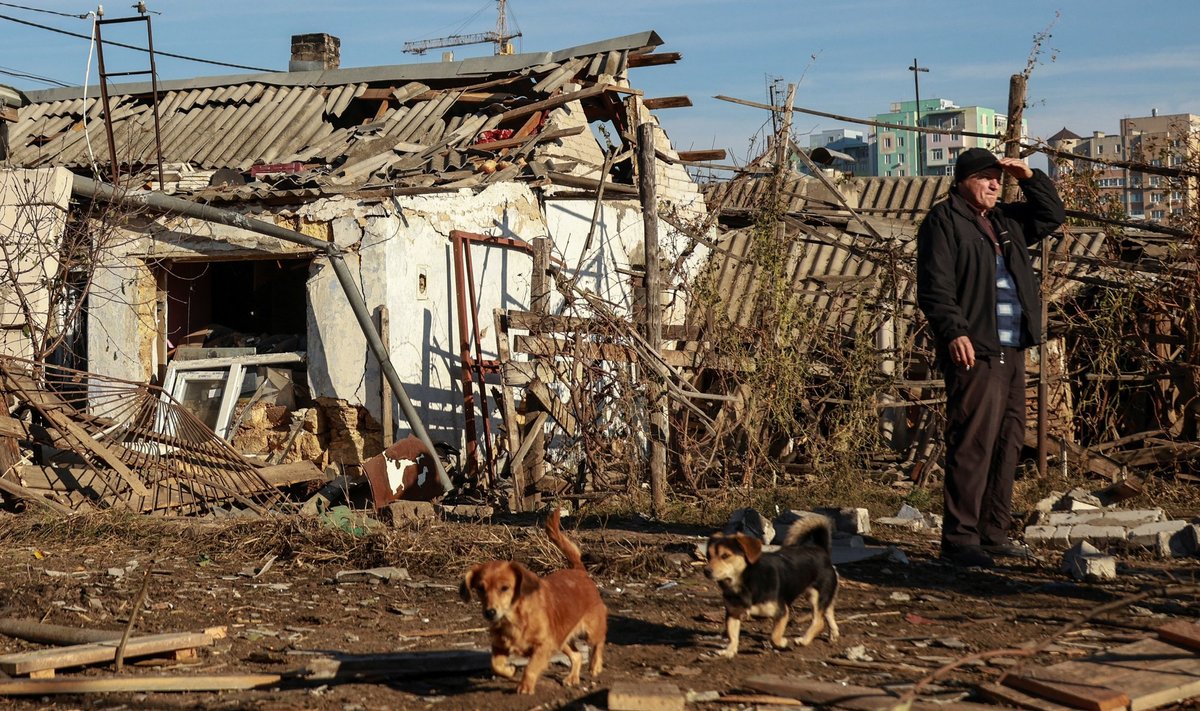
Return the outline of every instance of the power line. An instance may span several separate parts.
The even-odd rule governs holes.
[[[10,7],[30,11],[37,12],[78,19],[87,19],[88,15],[87,13],[81,14],[72,14],[19,5],[5,2],[0,2],[0,6]]]
[[[6,67],[0,67],[0,74],[21,78],[24,78],[49,84],[57,85],[61,87],[69,87],[70,85],[60,81],[21,71]]]
[[[229,63],[203,59],[155,50],[155,56],[165,56],[190,61],[228,67],[263,72],[276,72],[277,70]],[[5,15],[0,15],[0,19],[82,39],[91,40],[89,36],[39,24]],[[148,53],[149,49],[118,42],[106,41],[107,44]]]

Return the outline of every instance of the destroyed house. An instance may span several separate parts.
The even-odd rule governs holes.
[[[45,184],[46,203],[70,212],[73,176],[111,179],[110,136],[119,182],[133,190],[149,189],[277,225],[340,247],[361,295],[381,325],[388,354],[431,438],[458,446],[463,438],[463,348],[487,360],[496,357],[494,309],[528,309],[537,276],[532,245],[540,242],[554,271],[628,316],[635,307],[634,273],[643,260],[643,225],[630,142],[642,124],[654,125],[658,205],[685,220],[705,217],[705,203],[631,76],[641,68],[676,62],[678,54],[655,52],[663,41],[652,31],[557,51],[393,66],[338,68],[335,60],[321,69],[158,82],[157,97],[148,83],[112,86],[104,109],[97,87],[32,91],[9,127],[9,166]],[[293,371],[315,401],[337,403],[321,416],[345,435],[310,445],[288,443],[288,457],[355,465],[381,450],[381,428],[393,423],[387,441],[409,429],[388,398],[382,377],[325,253],[217,221],[145,211],[107,219],[119,227],[95,272],[76,351],[87,356],[75,366],[104,377],[159,383],[202,415],[219,435],[234,437],[239,422],[230,403],[251,393],[266,373],[262,365]],[[268,441],[233,443],[241,450],[279,449],[288,424],[267,410]],[[190,357],[220,355],[234,358],[210,373],[184,366],[183,353]],[[683,234],[664,224],[659,237],[663,253],[674,259]],[[462,324],[472,332],[464,348]]]

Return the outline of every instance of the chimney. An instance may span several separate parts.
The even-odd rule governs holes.
[[[289,72],[335,69],[340,67],[340,40],[336,37],[323,33],[295,35],[291,36],[291,57],[288,68]]]
[[[1158,116],[1158,112],[1157,108],[1152,108],[1151,111],[1151,117],[1156,117]]]

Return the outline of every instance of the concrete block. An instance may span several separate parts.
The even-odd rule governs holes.
[[[619,681],[613,683],[609,690],[607,707],[611,711],[684,711],[686,698],[676,685],[663,682],[627,682]]]
[[[1093,581],[1116,580],[1116,563],[1115,558],[1103,553],[1087,542],[1079,542],[1064,554],[1061,570],[1076,579]]]
[[[1057,527],[1050,525],[1032,525],[1025,528],[1024,537],[1025,542],[1031,546],[1051,546],[1054,539],[1054,533]]]
[[[874,520],[877,525],[889,526],[903,528],[916,531],[926,529],[926,523],[921,519],[915,519],[895,517],[881,517]]]
[[[1131,510],[1102,509],[1091,511],[1067,512],[1058,512],[1050,513],[1046,518],[1045,523],[1052,525],[1076,525],[1080,524],[1134,526],[1161,521],[1165,519],[1165,514],[1161,508]]]
[[[488,519],[492,517],[494,513],[494,508],[489,505],[474,505],[466,504],[448,505],[436,504],[434,507],[436,512],[443,516],[451,516],[475,520]]]
[[[838,532],[855,535],[867,535],[871,533],[870,515],[868,509],[851,507],[842,508],[823,507],[814,509],[815,513],[820,513],[830,518],[834,523],[834,530]]]
[[[436,518],[436,513],[432,503],[424,501],[397,500],[389,503],[386,509],[394,526],[402,521],[421,520],[427,520]]]
[[[1193,554],[1196,550],[1192,541],[1193,535],[1189,528],[1193,525],[1179,519],[1141,525],[1131,530],[1128,539],[1130,545],[1150,549],[1157,557],[1185,557]]]
[[[1096,546],[1106,548],[1113,545],[1124,545],[1128,538],[1128,529],[1123,526],[1100,526],[1088,524],[1070,526],[1069,541],[1073,544],[1086,541]]]
[[[776,528],[769,522],[756,510],[752,508],[744,508],[733,511],[722,532],[729,536],[739,533],[758,539],[766,543],[776,542]],[[797,519],[792,517],[792,521]]]

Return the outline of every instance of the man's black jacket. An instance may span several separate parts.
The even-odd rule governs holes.
[[[958,336],[969,335],[977,356],[992,356],[1000,353],[996,319],[996,269],[994,248],[989,238],[973,217],[974,211],[955,187],[948,199],[934,205],[918,230],[917,285],[918,304],[928,320],[937,347],[939,364],[943,367],[948,363],[948,344]],[[1042,337],[1041,302],[1031,263],[1030,247],[1058,228],[1065,220],[1064,206],[1048,175],[1035,168],[1032,177],[1018,181],[1027,201],[1010,204],[999,204],[987,214],[995,228],[1008,269],[1013,277],[1024,315],[1021,342],[1024,347],[1040,343]]]

